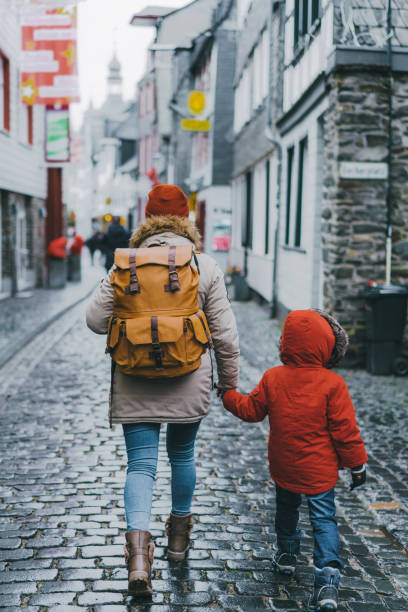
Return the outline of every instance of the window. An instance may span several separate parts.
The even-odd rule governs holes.
[[[270,223],[270,161],[269,158],[266,162],[266,166],[265,173],[266,171],[265,190],[265,254],[269,254],[269,241],[270,227],[269,229]]]
[[[21,99],[20,86],[21,79],[20,74],[17,74],[16,100],[18,101],[18,105],[16,109],[16,116],[18,128],[18,137],[20,142],[26,145],[32,146],[34,137],[33,110],[33,106],[25,104]]]
[[[138,148],[139,170],[139,175],[144,176],[146,170],[145,153],[145,142],[144,138],[139,139]]]
[[[286,204],[286,217],[285,240],[285,244],[288,245],[290,238],[290,229],[291,207],[292,183],[293,166],[294,154],[294,148],[292,145],[287,151],[287,181]]]
[[[130,139],[121,139],[120,154],[120,165],[123,165],[125,163],[135,155],[135,141]]]
[[[307,175],[307,138],[302,139],[296,148],[296,158],[295,155],[295,147],[293,146],[287,150],[287,181],[286,204],[286,217],[285,244],[297,248],[301,248],[302,232],[302,212],[305,182]],[[296,175],[293,173],[295,162],[297,167]]]
[[[303,187],[304,179],[305,166],[307,150],[307,140],[306,138],[301,141],[299,145],[298,162],[298,177],[296,207],[295,232],[294,247],[301,247],[301,238],[302,216]]]
[[[208,133],[200,132],[194,135],[193,148],[193,168],[196,170],[202,170],[208,165],[209,161],[209,140]]]
[[[319,19],[321,12],[321,0],[295,0],[294,23],[294,46],[297,46],[301,38],[311,30],[315,22]]]
[[[33,106],[29,105],[31,106],[27,106],[26,113],[27,111],[27,119],[28,123],[27,130],[27,140],[29,145],[32,146],[34,141],[34,132],[33,111]]]
[[[193,135],[193,169],[197,171],[202,170],[208,165],[210,157],[210,145],[209,134],[204,132],[198,132]],[[211,55],[208,55],[204,61],[201,67],[195,76],[194,88],[205,93],[207,100],[207,105],[206,112],[208,112],[208,104],[210,100],[211,84]]]
[[[10,129],[10,64],[8,59],[0,50],[0,128],[9,131]]]
[[[246,174],[245,179],[245,204],[242,208],[243,215],[242,224],[242,246],[252,248],[252,234],[253,220],[252,185],[252,173],[251,171]]]
[[[151,137],[152,136],[148,135],[145,138],[145,171],[146,173],[150,171],[151,167]]]
[[[139,117],[143,117],[145,114],[145,89],[143,85],[139,87]]]

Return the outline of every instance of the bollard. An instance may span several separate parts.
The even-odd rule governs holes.
[[[66,278],[67,274],[66,269],[66,259],[50,257],[48,259],[48,288],[53,289],[58,289],[66,287]]]
[[[81,255],[73,254],[68,254],[68,272],[67,277],[69,281],[77,282],[81,282]]]

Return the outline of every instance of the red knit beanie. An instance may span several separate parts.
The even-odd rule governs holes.
[[[164,184],[159,184],[154,187],[149,194],[149,196],[145,211],[146,217],[172,215],[183,217],[188,217],[189,213],[188,199],[184,192],[178,187],[174,185]]]

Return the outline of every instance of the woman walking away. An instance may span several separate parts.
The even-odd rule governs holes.
[[[334,318],[320,311],[300,310],[291,312],[285,321],[281,341],[281,359],[284,365],[273,368],[267,371],[254,391],[247,397],[234,390],[222,394],[224,407],[244,421],[257,422],[268,416],[270,427],[268,451],[270,472],[276,486],[276,505],[275,528],[278,548],[274,561],[278,571],[285,574],[294,574],[300,547],[301,532],[297,527],[302,493],[306,496],[314,538],[314,591],[309,602],[309,610],[330,612],[337,610],[341,563],[339,556],[339,539],[335,514],[334,487],[338,479],[338,469],[351,467],[352,489],[365,483],[367,454],[356,423],[354,408],[344,379],[328,369],[337,365],[346,352],[348,341],[347,334]]]
[[[172,508],[165,525],[168,536],[168,559],[178,561],[185,559],[193,526],[191,506],[196,480],[194,445],[200,423],[209,411],[212,385],[212,361],[209,347],[214,346],[218,375],[218,386],[224,390],[235,388],[238,382],[239,357],[238,338],[235,321],[227,296],[222,272],[210,256],[198,253],[200,238],[195,226],[188,220],[189,210],[187,199],[182,190],[172,185],[158,185],[150,192],[146,210],[146,219],[132,235],[129,249],[118,249],[115,253],[115,264],[95,293],[87,310],[87,324],[94,333],[107,334],[107,349],[112,358],[112,378],[110,404],[110,422],[122,424],[127,451],[128,465],[124,496],[127,525],[125,553],[129,574],[129,593],[135,595],[152,594],[151,575],[154,547],[149,530],[153,484],[156,472],[161,423],[167,423],[167,450],[171,466]]]

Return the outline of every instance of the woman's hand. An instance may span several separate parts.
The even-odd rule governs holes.
[[[215,384],[216,393],[217,397],[221,399],[222,401],[223,396],[227,390],[228,389],[224,389],[217,386],[217,384]]]

